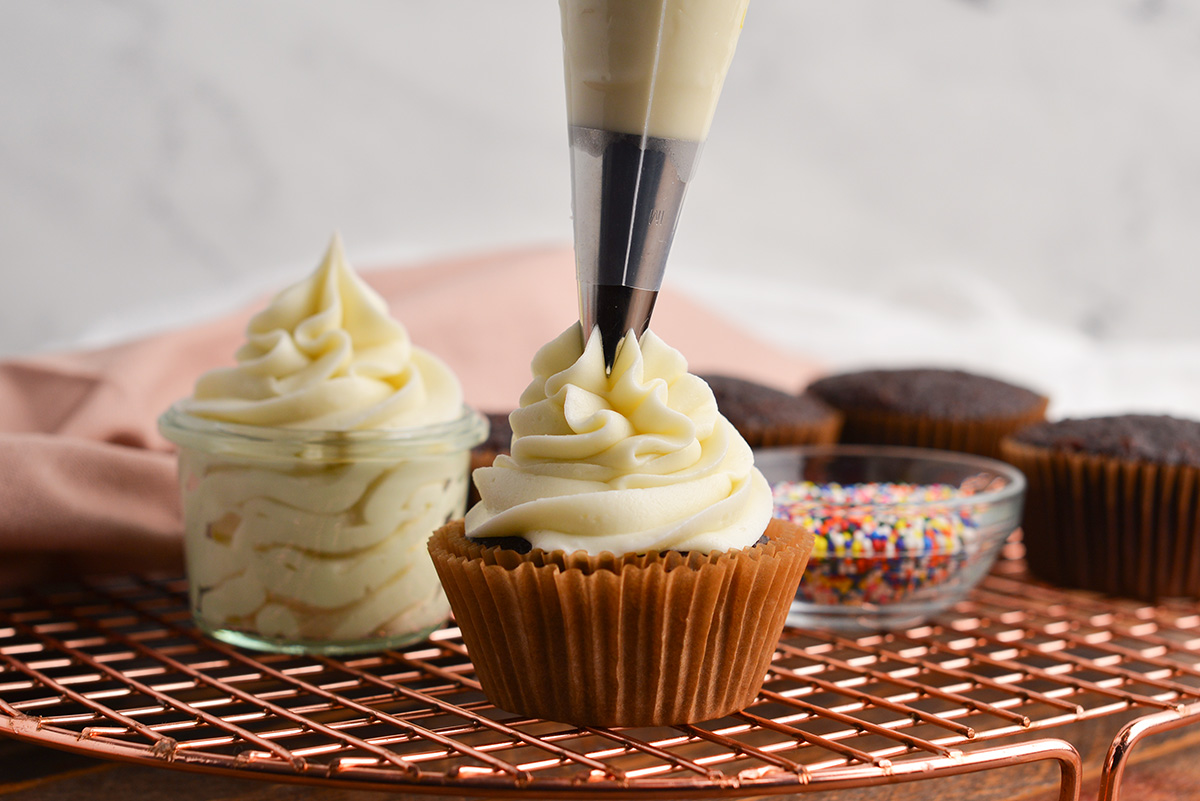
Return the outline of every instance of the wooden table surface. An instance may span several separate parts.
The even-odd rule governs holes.
[[[103,761],[12,739],[0,738],[0,797],[7,801],[90,801],[94,799],[135,799],[139,801],[360,801],[383,801],[398,795],[384,793],[262,781]],[[971,801],[974,797],[1002,798],[1008,801],[1052,801],[1057,795],[1044,776],[1039,779],[1016,776],[1010,771],[992,771],[970,776],[854,791],[819,793],[799,796],[806,801],[897,801],[904,799]],[[1194,744],[1134,764],[1127,770],[1121,801],[1197,801],[1200,797],[1200,745]],[[1092,770],[1085,781],[1083,800],[1092,801],[1097,795],[1098,771]],[[406,795],[405,799],[429,799],[433,797]]]

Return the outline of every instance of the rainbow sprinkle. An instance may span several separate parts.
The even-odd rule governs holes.
[[[820,484],[805,482],[777,482],[773,487],[774,515],[812,531],[816,537],[810,561],[797,594],[798,600],[825,605],[881,605],[899,602],[952,578],[979,540],[978,528],[968,508],[936,505],[964,495],[954,486],[886,483]]]

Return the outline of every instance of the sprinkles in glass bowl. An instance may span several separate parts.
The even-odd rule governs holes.
[[[1025,478],[1013,467],[990,459],[934,450],[872,446],[805,446],[756,450],[756,462],[772,485],[775,516],[797,523],[815,534],[814,549],[788,619],[794,625],[852,630],[897,628],[919,623],[964,597],[989,569],[1002,544],[1018,523]]]

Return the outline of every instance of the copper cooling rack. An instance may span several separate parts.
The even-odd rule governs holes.
[[[1078,799],[1082,759],[1073,744],[1052,735],[1082,721],[1123,715],[1130,719],[1114,740],[1104,764],[1101,799],[1117,799],[1128,752],[1141,738],[1200,720],[1200,615],[1195,607],[1141,606],[1026,583],[1008,562],[956,610],[933,623],[903,632],[850,638],[788,628],[762,693],[753,705],[738,714],[701,725],[654,729],[593,729],[513,716],[490,705],[482,694],[456,629],[447,628],[409,649],[344,659],[252,654],[208,640],[190,627],[183,580],[131,577],[42,589],[35,593],[0,597],[0,732],[91,755],[191,769],[342,786],[479,797],[561,798],[742,797],[860,787],[973,772],[1049,760],[1060,764],[1060,799]]]

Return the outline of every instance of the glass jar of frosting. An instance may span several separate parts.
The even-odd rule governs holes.
[[[190,601],[195,622],[203,631],[225,642],[254,649],[298,653],[348,653],[393,647],[423,638],[445,620],[450,610],[425,545],[432,531],[464,513],[469,479],[469,451],[486,437],[487,421],[465,406],[457,420],[403,428],[338,431],[243,425],[189,415],[178,403],[159,418],[160,432],[178,446]]]

